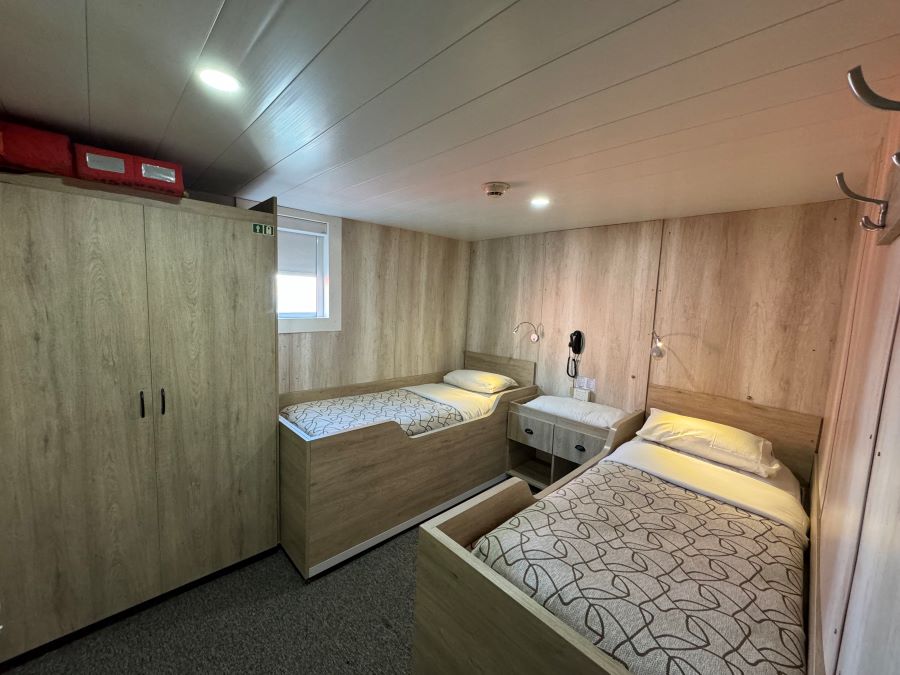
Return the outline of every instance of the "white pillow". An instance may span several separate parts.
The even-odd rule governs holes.
[[[771,442],[747,432],[725,425],[651,408],[651,413],[643,426],[637,433],[639,437],[712,461],[767,477],[772,476],[781,466],[773,456]]]
[[[511,387],[518,387],[517,382],[511,378],[498,374],[475,370],[455,370],[446,374],[443,379],[444,382],[473,392],[490,394],[499,392]]]
[[[543,395],[528,402],[523,406],[596,427],[608,428],[625,415],[623,410],[602,404],[583,401],[571,398]]]

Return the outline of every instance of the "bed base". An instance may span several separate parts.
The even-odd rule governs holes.
[[[534,674],[561,672],[600,675],[625,675],[629,670],[535,601],[472,554],[470,548],[479,538],[600,461],[605,452],[534,496],[524,481],[514,477],[421,525],[418,551],[413,666],[414,673],[503,672]],[[650,404],[684,414],[689,414],[767,434],[780,458],[799,474],[801,481],[806,475],[817,445],[821,418],[693,392],[650,386]],[[643,422],[642,412],[611,429],[611,449],[632,438]],[[811,546],[815,546],[817,532],[813,529]]]
[[[310,578],[503,480],[506,465],[506,435],[507,413],[510,402],[531,398],[538,392],[533,383],[534,363],[466,352],[465,366],[514,376],[523,386],[502,393],[491,415],[411,437],[395,422],[387,422],[319,438],[310,438],[287,420],[279,419],[280,513],[280,539],[282,546],[304,578]],[[375,392],[427,381],[440,381],[442,374],[438,373],[340,388],[282,394],[282,404]]]

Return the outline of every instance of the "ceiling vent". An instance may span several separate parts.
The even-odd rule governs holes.
[[[482,186],[485,195],[491,198],[500,198],[510,188],[510,184],[503,182],[486,182]]]

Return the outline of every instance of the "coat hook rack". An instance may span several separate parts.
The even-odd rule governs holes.
[[[848,79],[850,88],[858,99],[871,106],[877,108],[892,111],[900,111],[900,102],[886,98],[874,92],[865,80],[861,66],[857,66],[848,72]]]
[[[835,178],[838,186],[843,193],[851,199],[862,202],[875,204],[879,206],[879,218],[877,223],[872,221],[868,216],[863,216],[860,220],[860,225],[867,230],[880,230],[886,227],[887,212],[889,203],[888,201],[865,196],[858,193],[849,188],[845,180],[843,172],[836,174]],[[899,153],[894,156],[894,161],[897,162]]]

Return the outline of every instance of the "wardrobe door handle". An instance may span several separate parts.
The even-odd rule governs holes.
[[[161,388],[160,392],[161,400],[161,409],[160,414],[165,416],[166,410],[166,406],[165,389]]]
[[[525,427],[524,432],[529,435],[533,435],[534,431],[530,428],[526,428]]]
[[[585,448],[584,446],[580,444],[576,444],[575,446],[575,450],[576,450],[579,452],[585,452]]]
[[[144,393],[142,390],[139,393],[140,409],[140,417],[145,419],[145,410]]]

